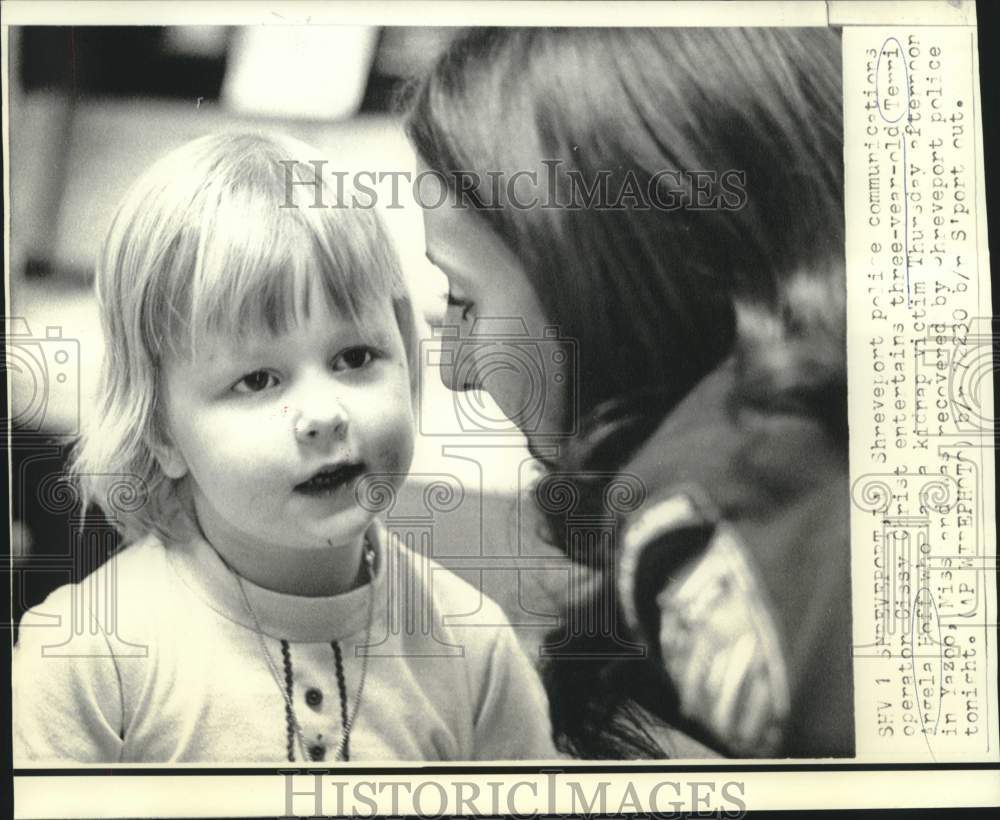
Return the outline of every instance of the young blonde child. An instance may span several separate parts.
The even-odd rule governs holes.
[[[362,497],[369,478],[402,485],[413,454],[414,327],[397,261],[374,211],[338,206],[332,189],[314,182],[316,151],[288,138],[225,134],[199,138],[160,160],[133,186],[116,215],[98,264],[97,291],[107,348],[98,405],[80,443],[75,467],[85,498],[101,504],[132,543],[79,585],[62,587],[23,618],[13,664],[13,747],[18,762],[251,762],[363,760],[521,759],[553,757],[545,694],[498,607],[462,580],[438,567],[424,568],[406,547],[389,537]],[[432,612],[430,631],[390,629],[387,625],[400,606],[424,606]],[[80,613],[83,587],[112,580],[116,594],[108,607]],[[143,489],[145,504],[125,512],[108,498],[124,475]],[[59,640],[52,616],[85,626],[73,636],[72,652],[50,650]],[[461,628],[445,625],[443,614],[478,612],[476,623]],[[402,589],[412,590],[407,605],[396,599]]]

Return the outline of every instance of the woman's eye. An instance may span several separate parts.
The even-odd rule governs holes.
[[[466,320],[471,309],[474,303],[470,300],[455,296],[449,291],[447,298],[447,303],[449,307],[454,307],[459,308],[461,312],[460,314],[462,321]]]
[[[242,377],[233,387],[234,391],[241,393],[256,393],[275,386],[279,383],[277,379],[271,372],[264,370],[257,370]]]
[[[371,363],[374,359],[373,351],[369,348],[360,346],[347,349],[338,355],[333,362],[333,367],[334,371],[356,370],[364,367]]]

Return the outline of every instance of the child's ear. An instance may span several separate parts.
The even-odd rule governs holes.
[[[188,466],[179,448],[172,442],[168,440],[162,440],[152,446],[153,452],[161,469],[166,476],[175,480],[184,477],[188,472]]]

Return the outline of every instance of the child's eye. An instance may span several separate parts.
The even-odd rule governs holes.
[[[347,349],[336,356],[333,361],[333,369],[337,371],[356,370],[364,367],[371,363],[375,357],[371,348],[362,346]]]
[[[474,303],[470,300],[455,296],[449,290],[447,297],[447,304],[451,307],[458,307],[461,311],[460,317],[463,321],[467,319],[470,311]]]
[[[233,387],[234,391],[240,393],[256,393],[275,386],[279,383],[277,379],[271,372],[264,370],[257,370],[242,377]]]

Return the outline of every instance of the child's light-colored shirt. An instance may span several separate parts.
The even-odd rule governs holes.
[[[280,594],[243,582],[273,664],[269,666],[238,582],[210,545],[200,538],[166,547],[152,535],[127,548],[81,582],[59,588],[23,618],[13,661],[13,725],[15,765],[58,762],[280,762],[303,757],[280,685],[287,688],[311,759],[335,761],[345,714],[352,714],[362,670],[361,648],[368,630],[369,596],[375,592],[367,675],[348,745],[349,760],[502,760],[555,758],[544,689],[499,607],[470,584],[405,547],[376,523],[369,534],[377,555],[374,582],[342,595],[316,598]]]

